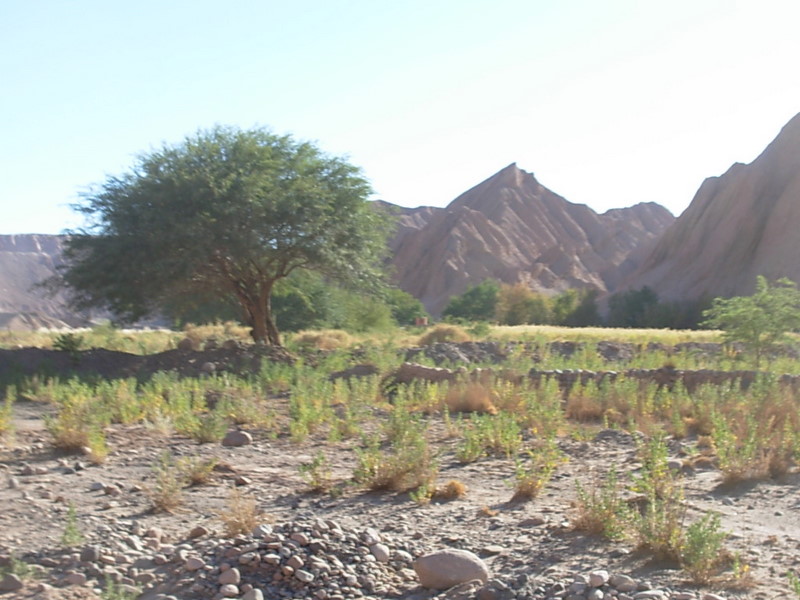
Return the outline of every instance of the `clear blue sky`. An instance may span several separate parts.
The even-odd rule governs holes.
[[[228,1],[204,0],[0,0],[0,204],[0,233],[56,233],[81,222],[69,206],[88,185],[129,168],[135,155],[215,124],[260,125],[307,140],[362,167],[380,198],[400,205],[442,205],[513,161],[534,174],[543,184],[573,202],[584,203],[600,211],[644,201],[657,201],[679,215],[705,177],[722,174],[733,162],[751,162],[799,108],[800,4],[794,0],[674,0],[667,2],[640,0],[362,0]]]

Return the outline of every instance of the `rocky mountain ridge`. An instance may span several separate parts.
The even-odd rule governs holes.
[[[772,280],[784,277],[800,282],[800,113],[786,124],[772,143],[751,164],[736,163],[723,175],[706,179],[685,211],[664,233],[650,249],[642,249],[637,257],[640,267],[624,281],[622,289],[635,289],[648,285],[663,299],[682,300],[721,296],[747,295],[753,292],[757,275],[763,275]]]
[[[439,314],[451,296],[461,293],[468,287],[489,278],[508,283],[522,282],[538,292],[555,293],[571,288],[590,288],[605,292],[613,290],[620,280],[639,266],[630,260],[631,251],[656,238],[674,219],[669,211],[652,202],[598,214],[587,206],[571,203],[540,184],[533,175],[512,164],[458,197],[445,208],[397,209],[399,228],[390,243],[395,276],[400,287],[420,299],[431,313]]]

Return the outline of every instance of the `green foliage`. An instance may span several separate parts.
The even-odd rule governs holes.
[[[627,524],[631,517],[630,509],[620,495],[621,491],[616,468],[612,466],[602,482],[592,484],[588,490],[578,482],[576,486],[578,499],[577,503],[578,515],[573,524],[576,530],[586,531],[592,534],[599,534],[611,540],[618,540],[625,537],[627,530]]]
[[[71,333],[64,333],[59,335],[53,340],[53,349],[74,355],[78,353],[84,344],[84,340],[82,336]]]
[[[652,315],[658,303],[658,295],[650,288],[646,286],[636,290],[631,290],[614,294],[609,298],[607,324],[613,327],[644,328],[652,319]]]
[[[311,462],[300,465],[299,471],[304,480],[308,485],[311,492],[318,493],[323,493],[331,490],[333,483],[329,461],[323,452],[319,451],[311,461]]]
[[[754,366],[758,370],[763,354],[785,338],[787,332],[800,329],[800,293],[795,283],[785,277],[771,285],[764,276],[758,276],[754,295],[728,298],[715,298],[710,309],[706,310],[703,314],[706,318],[703,325],[724,330],[724,339],[729,342],[740,342],[753,354]]]
[[[480,283],[467,289],[463,294],[452,297],[443,311],[443,316],[458,319],[463,319],[471,321],[489,321],[495,318],[496,309],[500,285],[494,280],[485,280]]]
[[[386,292],[385,302],[389,306],[392,317],[398,325],[403,326],[414,325],[417,318],[429,316],[426,310],[420,301],[410,294],[398,288],[389,288]]]
[[[787,576],[789,583],[791,589],[798,598],[800,598],[800,577],[796,574],[791,571],[787,572]]]
[[[554,324],[571,327],[586,327],[598,325],[602,323],[596,302],[598,290],[582,290],[570,289],[556,296],[552,302],[552,320]]]
[[[160,456],[158,461],[153,467],[155,480],[152,486],[146,489],[151,501],[153,512],[172,512],[183,503],[183,490],[186,480],[184,472],[169,451],[164,451]]]
[[[716,513],[709,513],[686,528],[685,539],[681,549],[681,565],[690,575],[694,583],[701,584],[708,583],[711,577],[718,569],[723,559],[723,542],[727,534],[720,530],[720,516]]]
[[[510,325],[533,324],[546,324],[552,322],[552,315],[550,301],[546,296],[536,293],[520,282],[513,285],[502,285],[497,295],[496,314],[497,321],[501,324]]]
[[[558,465],[563,459],[563,455],[553,439],[547,439],[528,451],[528,461],[526,462],[517,458],[515,463],[514,484],[514,494],[511,501],[525,501],[530,500],[538,496],[550,480]]]
[[[74,504],[69,503],[65,527],[61,537],[61,545],[68,548],[74,547],[83,542],[84,538],[79,528],[76,510]]]
[[[497,415],[487,415],[473,414],[468,422],[464,424],[463,434],[464,438],[456,452],[456,456],[461,463],[473,462],[486,454],[502,455],[509,458],[515,455],[520,449],[522,442],[521,430],[513,414],[507,413],[501,413]]]
[[[135,320],[169,305],[176,314],[189,298],[193,307],[224,298],[238,305],[257,342],[281,344],[270,302],[275,283],[301,268],[318,271],[331,278],[361,285],[378,284],[387,228],[383,216],[368,205],[369,185],[356,168],[339,158],[328,156],[313,145],[261,129],[244,130],[218,127],[200,132],[180,143],[141,155],[129,172],[108,179],[88,192],[77,209],[87,217],[87,226],[69,234],[63,280],[75,293],[75,303],[82,307],[103,306],[123,320]]]

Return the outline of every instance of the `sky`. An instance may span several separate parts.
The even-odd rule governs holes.
[[[93,186],[132,167],[135,157],[217,124],[264,128],[314,142],[328,154],[343,156],[362,169],[380,199],[405,206],[443,205],[513,162],[570,202],[588,205],[599,212],[652,200],[680,215],[706,177],[721,175],[735,162],[751,162],[800,109],[800,34],[800,4],[794,0],[548,0],[225,0],[0,0],[0,234],[58,233],[81,225],[81,216],[71,208]]]

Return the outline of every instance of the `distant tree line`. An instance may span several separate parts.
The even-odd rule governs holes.
[[[549,324],[573,327],[600,326],[639,328],[662,328],[689,329],[698,328],[703,320],[703,311],[711,305],[710,300],[704,299],[690,302],[660,301],[657,294],[649,287],[613,294],[608,301],[608,312],[604,319],[601,315],[597,303],[597,290],[581,290],[571,289],[554,296],[538,293],[521,283],[511,284],[502,284],[492,280],[486,280],[469,288],[462,294],[452,297],[443,312],[443,317],[454,320],[479,321],[491,321],[506,325],[537,324]]]

